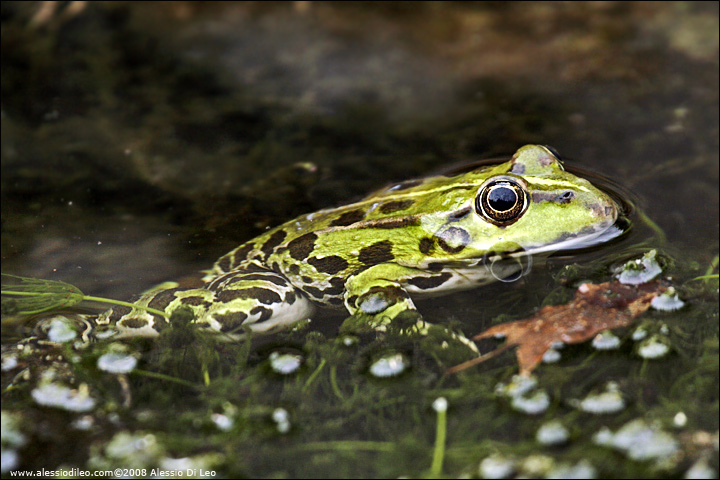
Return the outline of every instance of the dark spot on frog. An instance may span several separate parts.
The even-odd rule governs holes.
[[[330,223],[329,226],[347,226],[362,220],[367,212],[361,209],[356,209],[344,213]]]
[[[220,332],[226,332],[238,329],[244,322],[248,316],[245,312],[231,312],[230,313],[220,314],[216,314],[212,317],[221,324]]]
[[[129,307],[125,306],[113,306],[111,313],[108,318],[108,322],[116,322],[123,316],[128,314],[133,310]]]
[[[349,265],[347,261],[341,257],[336,255],[332,255],[321,258],[317,257],[312,257],[307,260],[309,264],[313,265],[318,272],[334,275],[346,269]]]
[[[258,322],[262,322],[268,319],[272,316],[273,310],[260,306],[253,308],[250,312],[250,314],[255,315],[260,314],[260,318],[256,321]]]
[[[339,295],[343,293],[345,288],[345,279],[337,277],[330,280],[331,286],[324,289],[320,289],[312,286],[307,286],[303,287],[303,290],[315,298],[320,299],[324,298],[324,296],[335,296]]]
[[[413,200],[405,200],[401,201],[392,201],[384,203],[379,207],[379,211],[384,214],[388,214],[396,212],[405,210],[411,206],[415,203]]]
[[[525,171],[525,165],[516,163],[514,159],[512,162],[512,167],[509,172],[514,174],[521,175],[526,172]]]
[[[302,276],[301,278],[304,283],[308,284],[313,283],[313,279],[311,277],[307,276]]]
[[[296,260],[301,261],[305,260],[308,257],[315,247],[315,242],[318,238],[316,234],[312,232],[310,232],[299,237],[291,241],[287,244],[287,249],[291,257]]]
[[[429,254],[434,248],[434,239],[429,237],[425,237],[420,240],[419,245],[419,251],[423,254]]]
[[[173,288],[158,292],[148,304],[148,307],[163,311],[172,301],[176,299],[175,292],[182,291],[182,288]]]
[[[438,245],[445,251],[452,254],[460,253],[470,242],[470,235],[466,230],[456,227],[450,227],[436,235],[438,239]]]
[[[185,305],[194,306],[203,306],[207,308],[211,306],[211,302],[209,302],[200,296],[191,296],[180,299],[181,303]]]
[[[450,214],[448,217],[448,221],[451,222],[457,221],[467,216],[472,210],[472,208],[468,206]]]
[[[127,318],[118,323],[119,325],[126,328],[131,328],[135,329],[144,327],[148,325],[148,321],[144,319],[134,318]]]
[[[446,272],[439,275],[428,277],[415,277],[407,280],[407,284],[408,283],[417,287],[424,290],[430,289],[438,287],[444,283],[452,277],[452,273]]]
[[[392,253],[392,243],[388,240],[383,240],[360,250],[358,260],[365,265],[375,265],[389,261],[394,259],[394,255]]]
[[[252,263],[248,263],[237,268],[230,273],[234,274],[243,274],[259,272],[268,272],[268,268]]]
[[[159,332],[165,329],[170,326],[169,322],[166,318],[159,315],[153,315],[153,328]]]
[[[418,218],[414,216],[406,216],[408,217],[394,218],[392,217],[366,221],[361,224],[359,228],[366,228],[389,229],[401,228],[411,226],[418,226],[420,223]]]
[[[232,254],[226,254],[226,255],[222,257],[217,261],[217,265],[220,269],[221,271],[225,272],[229,271],[232,267]]]
[[[256,287],[247,288],[234,290],[230,289],[225,289],[218,292],[217,297],[219,302],[226,303],[239,298],[244,298],[257,299],[260,303],[267,304],[279,303],[281,299],[280,295],[274,291],[264,288]]]
[[[317,299],[321,299],[325,296],[324,295],[320,289],[315,287],[310,286],[306,286],[302,289],[311,296]]]
[[[339,306],[343,304],[343,300],[341,298],[337,297],[333,297],[328,300],[328,303],[335,306]]]
[[[296,295],[293,293],[295,292],[287,292],[284,299],[284,303],[291,305],[295,302],[296,298]]]
[[[323,293],[327,295],[338,295],[344,292],[346,280],[340,277],[334,277],[329,282],[332,286],[327,288],[323,290]]]
[[[292,274],[294,275],[298,275],[300,271],[300,266],[297,264],[293,263],[288,267],[288,271]]]
[[[229,281],[227,285],[243,281],[250,280],[258,280],[265,281],[281,286],[285,286],[289,283],[279,276],[272,273],[262,274],[264,273],[252,273],[250,274],[240,275],[233,279]]]
[[[228,271],[231,269],[236,267],[246,260],[248,255],[254,248],[254,243],[247,243],[242,245],[235,250],[226,255],[226,257],[232,257],[232,263],[229,268],[223,268],[223,271]]]
[[[286,237],[287,236],[287,232],[283,230],[278,230],[271,235],[263,245],[260,250],[265,254],[266,257],[272,253],[277,246],[281,244]]]
[[[444,267],[443,263],[439,262],[429,262],[426,268],[428,271],[437,272],[441,271]]]

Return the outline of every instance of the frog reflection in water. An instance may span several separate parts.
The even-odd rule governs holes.
[[[475,287],[518,274],[522,267],[519,262],[493,262],[501,258],[525,256],[605,242],[619,214],[618,204],[588,181],[566,172],[557,157],[545,146],[528,145],[519,149],[507,163],[481,167],[467,173],[406,181],[376,192],[355,203],[300,216],[245,243],[218,259],[202,288],[169,288],[147,292],[135,304],[165,311],[169,318],[176,309],[190,308],[199,327],[237,338],[247,325],[255,332],[272,332],[306,319],[317,306],[344,309],[353,314],[361,310],[375,329],[383,329],[402,312],[415,310],[413,299]],[[167,319],[138,308],[116,307],[98,317],[98,324],[115,324],[122,334],[152,336],[171,324]],[[427,325],[419,321],[418,331],[426,331]]]

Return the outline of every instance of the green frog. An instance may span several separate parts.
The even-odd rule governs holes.
[[[271,333],[308,318],[317,307],[343,309],[352,314],[362,312],[374,328],[382,330],[402,312],[415,311],[414,299],[476,287],[496,280],[514,280],[525,273],[522,261],[506,261],[604,242],[610,237],[621,209],[612,198],[584,179],[567,172],[554,152],[545,146],[528,145],[521,148],[505,163],[479,167],[470,172],[405,181],[375,192],[355,203],[304,215],[268,231],[230,251],[216,262],[201,288],[162,288],[147,292],[135,304],[164,311],[168,318],[181,307],[192,309],[194,321],[201,328],[238,338],[248,326],[254,332]],[[123,335],[153,336],[171,324],[168,319],[139,308],[115,307],[97,318],[98,324],[115,324]]]

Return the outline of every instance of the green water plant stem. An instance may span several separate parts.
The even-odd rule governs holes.
[[[437,412],[436,435],[432,462],[430,470],[430,477],[437,478],[441,475],[444,458],[446,440],[447,418],[447,413],[448,401],[443,397],[438,397],[433,403],[433,409]]]

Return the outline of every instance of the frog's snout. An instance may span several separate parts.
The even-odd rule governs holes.
[[[611,220],[611,223],[617,219],[620,211],[620,208],[614,200],[608,196],[604,195],[591,204],[591,210],[594,216],[598,217],[600,219],[604,219]]]

